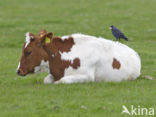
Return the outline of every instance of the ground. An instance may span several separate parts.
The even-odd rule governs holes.
[[[1,0],[0,3],[0,78],[0,117],[130,117],[126,114],[121,114],[123,104],[129,108],[132,105],[150,108],[156,108],[156,65],[156,19],[155,10],[156,0],[78,0],[27,0]],[[53,32],[55,36],[60,36],[80,32],[85,34],[103,37],[113,40],[116,40],[112,35],[110,30],[108,29],[110,25],[114,25],[124,32],[126,36],[130,39],[130,42],[125,42],[123,39],[122,42],[136,50],[140,55],[142,62],[142,68],[141,75],[137,81],[125,81],[118,83],[108,83],[106,82],[94,83],[72,84],[68,85],[64,84],[56,85],[43,85],[43,79],[47,74],[47,73],[42,74],[30,75],[24,78],[17,76],[15,71],[21,55],[21,49],[25,40],[25,33],[28,32],[38,33],[41,29],[46,29]],[[142,79],[147,75],[153,77],[153,80]]]

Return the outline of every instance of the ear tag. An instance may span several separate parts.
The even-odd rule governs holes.
[[[51,41],[49,37],[46,37],[45,42],[47,44],[51,42],[49,41]]]
[[[42,35],[41,33],[40,37],[44,36]]]

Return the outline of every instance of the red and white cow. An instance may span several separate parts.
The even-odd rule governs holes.
[[[140,58],[136,52],[132,49],[125,45],[118,42],[114,42],[103,38],[99,38],[82,34],[73,34],[68,36],[58,37],[53,37],[53,35],[50,31],[49,33],[45,30],[41,30],[36,36],[31,33],[26,33],[26,41],[23,47],[22,56],[17,69],[17,73],[22,76],[32,73],[48,71],[49,75],[44,79],[44,83],[75,83],[101,81],[112,81],[131,80],[135,80],[140,74],[141,66],[141,62]]]

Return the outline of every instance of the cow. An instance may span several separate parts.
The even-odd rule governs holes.
[[[66,36],[58,37],[54,37],[52,32],[48,32],[45,30],[41,30],[36,36],[32,33],[26,33],[26,39],[22,50],[22,54],[17,70],[17,74],[21,76],[25,76],[29,74],[40,72],[48,72],[49,74],[44,79],[44,84],[55,83],[55,84],[62,83],[68,83],[66,84],[75,83],[91,82],[100,81],[119,82],[123,80],[134,80],[138,78],[140,74],[141,68],[141,61],[139,56],[134,50],[123,44],[102,38],[78,33]]]

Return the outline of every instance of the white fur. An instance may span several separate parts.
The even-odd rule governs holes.
[[[72,47],[70,52],[65,52],[61,53],[61,59],[64,60],[69,60],[73,61],[77,56],[80,60],[80,66],[78,69],[74,69],[71,67],[65,69],[64,77],[62,78],[58,81],[55,83],[73,83],[80,82],[101,81],[114,81],[118,82],[122,80],[134,80],[140,75],[141,65],[141,61],[137,53],[132,49],[125,45],[118,42],[114,42],[103,38],[97,38],[97,37],[80,34],[72,34],[74,35],[70,35],[74,38],[75,45]],[[121,65],[120,69],[113,69],[112,65],[113,61],[114,58],[118,60],[119,61]],[[63,39],[68,37],[69,36],[64,36]]]
[[[16,70],[16,72],[19,70],[20,66],[20,61]]]
[[[52,58],[55,57],[54,53],[53,55],[52,53]]]
[[[49,84],[54,82],[54,79],[52,75],[50,73],[48,76],[44,78],[44,84]]]
[[[30,36],[28,31],[26,34],[26,38],[25,43],[26,41],[25,48],[29,45],[31,37]]]
[[[42,60],[40,65],[35,67],[34,73],[35,71],[35,73],[40,72],[49,72],[49,62],[48,61],[46,62],[43,60]]]
[[[42,60],[40,65],[36,67],[35,68],[34,73],[42,72],[40,73],[44,72],[48,72],[49,74],[47,74],[49,75],[45,77],[44,80],[44,84],[49,84],[54,82],[54,78],[53,77],[51,73],[50,75],[49,70],[49,62],[48,61],[46,62],[43,60]]]

